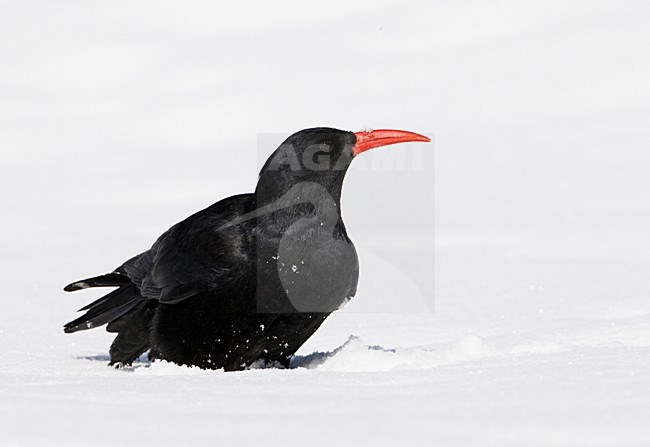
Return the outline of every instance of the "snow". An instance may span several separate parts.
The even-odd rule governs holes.
[[[0,332],[0,445],[272,445],[297,442],[312,445],[496,445],[501,446],[650,445],[650,203],[650,161],[649,6],[643,2],[418,2],[408,5],[397,2],[141,2],[67,3],[5,2],[0,20],[0,147],[0,242],[2,281]],[[358,295],[331,317],[285,369],[264,367],[231,374],[143,360],[120,371],[106,366],[112,335],[98,329],[68,336],[61,329],[77,309],[100,295],[95,289],[66,294],[61,289],[66,283],[108,271],[148,246],[173,223],[227,195],[251,191],[265,157],[288,133],[318,124],[348,129],[399,128],[434,136],[435,144],[391,147],[362,154],[347,176],[342,206],[349,234],[358,248],[361,269]],[[435,177],[416,162],[435,153]]]

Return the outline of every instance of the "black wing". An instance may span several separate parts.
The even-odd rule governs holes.
[[[115,320],[130,311],[144,299],[156,300],[162,303],[173,304],[203,292],[230,290],[251,279],[251,274],[254,264],[251,260],[254,252],[251,240],[251,231],[254,221],[241,221],[234,225],[227,225],[248,212],[254,205],[254,195],[246,194],[227,198],[189,217],[171,228],[157,239],[151,249],[132,258],[119,267],[114,272],[95,281],[82,280],[68,286],[64,289],[70,291],[86,287],[119,285],[119,288],[81,309],[88,312],[65,326],[67,333],[99,326]]]
[[[175,225],[160,237],[149,250],[123,264],[117,271],[126,274],[138,287],[144,298],[157,300],[162,303],[173,304],[200,293],[234,287],[238,280],[245,278],[250,269],[252,250],[249,229],[253,222],[243,222],[238,225],[227,226],[225,225],[248,211],[252,196],[248,194],[231,197],[195,214]]]

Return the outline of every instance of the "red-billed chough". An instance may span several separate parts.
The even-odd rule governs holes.
[[[93,287],[118,287],[111,292],[82,308],[85,314],[64,326],[64,331],[70,333],[107,324],[107,331],[118,333],[110,348],[110,365],[128,365],[148,350],[150,359],[160,358],[179,364],[214,369],[241,370],[258,361],[275,362],[287,366],[292,355],[318,328],[329,314],[355,295],[358,278],[358,257],[341,218],[340,197],[346,171],[355,156],[369,149],[401,142],[430,141],[427,137],[410,132],[393,130],[351,132],[328,128],[313,128],[294,133],[273,153],[261,170],[255,192],[226,198],[176,224],[158,238],[150,249],[130,259],[111,273],[75,282],[65,287],[66,292]]]

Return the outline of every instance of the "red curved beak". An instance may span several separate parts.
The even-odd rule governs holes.
[[[356,139],[356,143],[353,147],[353,153],[355,156],[362,152],[366,151],[373,148],[399,143],[408,142],[431,142],[430,138],[413,132],[399,130],[381,129],[379,130],[372,130],[355,132]]]

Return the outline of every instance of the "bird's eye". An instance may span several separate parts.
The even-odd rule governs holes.
[[[332,164],[332,157],[331,152],[332,146],[322,143],[316,143],[318,144],[311,145],[305,149],[302,155],[302,163],[305,168],[312,171],[322,171],[330,169]]]

